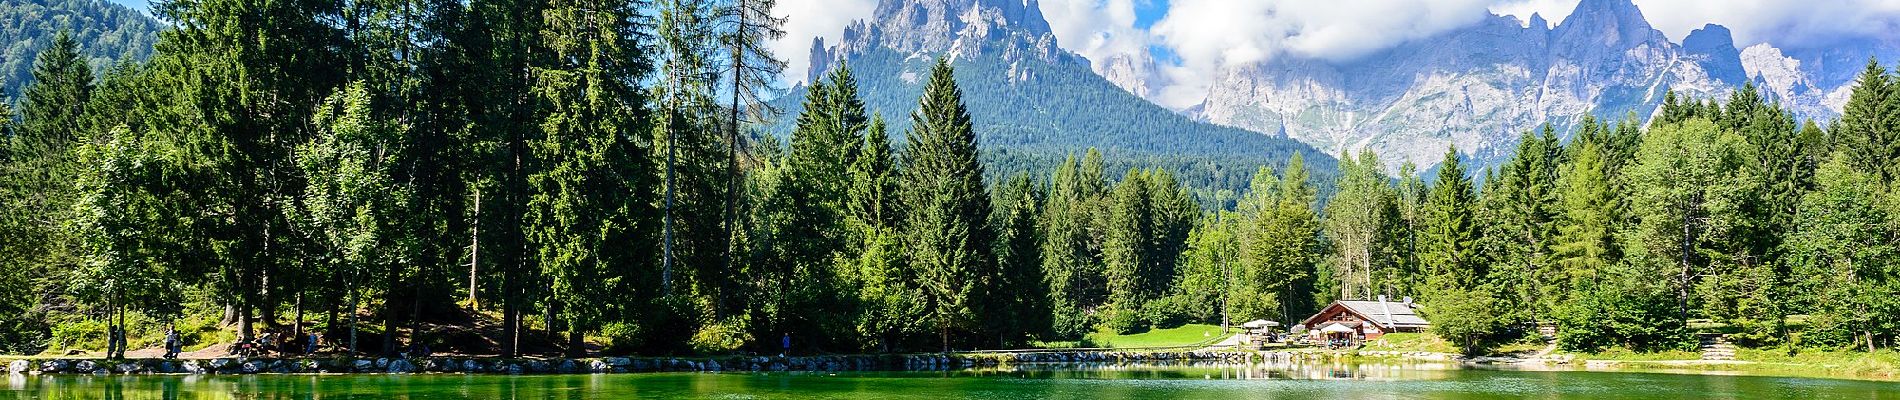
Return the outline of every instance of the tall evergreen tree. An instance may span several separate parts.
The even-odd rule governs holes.
[[[550,279],[549,296],[563,309],[569,335],[568,354],[577,357],[585,355],[584,331],[598,328],[623,310],[644,311],[639,305],[658,297],[647,262],[658,221],[652,220],[658,186],[650,163],[645,99],[633,84],[646,77],[650,68],[637,30],[639,4],[624,0],[556,0],[548,11],[543,37],[553,54],[550,65],[536,69],[536,92],[546,110],[539,125],[544,132],[533,147],[535,158],[546,165],[528,178],[534,189],[528,221],[537,262]]]
[[[1091,321],[1092,309],[1107,302],[1107,285],[1101,255],[1101,245],[1097,227],[1101,219],[1100,203],[1105,184],[1102,180],[1100,153],[1091,148],[1080,161],[1073,155],[1056,167],[1050,178],[1051,188],[1043,218],[1044,241],[1042,250],[1043,270],[1048,275],[1049,291],[1055,310],[1054,333],[1056,337],[1076,339],[1094,330],[1095,321]]]
[[[1461,287],[1475,287],[1490,278],[1479,252],[1481,233],[1477,213],[1477,197],[1470,178],[1466,174],[1456,148],[1448,150],[1423,209],[1425,231],[1420,234],[1420,259],[1432,277],[1447,279],[1440,284],[1454,284]]]
[[[992,215],[992,231],[998,234],[995,243],[996,271],[989,275],[983,296],[986,300],[983,311],[991,332],[998,336],[997,345],[1004,348],[1023,345],[1027,338],[1041,336],[1049,329],[1050,299],[1044,277],[1041,249],[1042,235],[1039,218],[1044,196],[1025,174],[1018,174],[996,189],[993,203],[997,208]]]
[[[972,289],[979,281],[978,273],[987,269],[991,237],[987,223],[991,206],[983,188],[983,168],[977,159],[976,137],[970,117],[961,100],[962,95],[954,80],[954,70],[947,59],[939,59],[932,69],[918,110],[912,114],[912,130],[906,137],[902,191],[909,217],[905,224],[911,263],[917,270],[933,322],[938,329],[943,348],[947,351],[951,347],[950,334],[969,328]]]
[[[1855,167],[1874,172],[1885,184],[1900,179],[1900,166],[1895,166],[1892,160],[1900,159],[1900,78],[1896,78],[1875,60],[1870,58],[1868,64],[1858,78],[1855,89],[1850,95],[1839,121],[1833,127],[1834,146],[1844,151]]]

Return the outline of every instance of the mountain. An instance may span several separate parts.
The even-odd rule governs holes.
[[[1335,164],[1328,155],[1295,141],[1197,121],[1152,104],[1094,73],[1089,61],[1058,46],[1036,0],[883,0],[869,20],[850,23],[836,44],[814,41],[808,80],[816,80],[837,66],[850,65],[869,110],[884,114],[895,132],[904,132],[921,93],[922,80],[936,57],[951,58],[993,177],[1021,171],[1045,174],[1054,163],[1094,146],[1109,159],[1110,174],[1117,177],[1130,166],[1158,166],[1177,171],[1183,182],[1209,191],[1244,187],[1257,165],[1280,165],[1294,153],[1303,153],[1315,176],[1329,176]],[[805,94],[801,85],[774,102],[786,113],[772,132],[787,133]]]
[[[1648,119],[1670,89],[1691,99],[1722,96],[1751,82],[1804,118],[1834,118],[1844,103],[1853,78],[1872,55],[1893,62],[1900,37],[1782,49],[1764,43],[1738,50],[1728,28],[1712,24],[1694,31],[1677,44],[1649,24],[1640,9],[1629,0],[1582,0],[1570,17],[1557,26],[1534,14],[1525,25],[1513,17],[1492,15],[1480,22],[1346,61],[1330,61],[1286,55],[1218,71],[1203,102],[1182,112],[1204,121],[1289,137],[1329,152],[1370,149],[1384,155],[1392,168],[1406,159],[1427,167],[1438,162],[1446,147],[1454,145],[1484,164],[1508,156],[1519,134],[1549,121],[1564,133],[1588,115],[1607,120]],[[1101,73],[1114,79],[1127,74]]]
[[[31,70],[34,59],[61,31],[69,31],[80,45],[80,51],[97,72],[123,61],[138,61],[149,57],[163,25],[149,16],[121,5],[99,0],[0,0],[0,41],[5,47],[0,49],[0,92],[7,98],[17,97],[22,87],[31,81]]]

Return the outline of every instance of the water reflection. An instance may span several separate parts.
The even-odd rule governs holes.
[[[1387,399],[1638,398],[1668,399],[1687,398],[1733,399],[1900,398],[1900,386],[1891,383],[1783,378],[1584,372],[1468,370],[1455,365],[1424,362],[1361,362],[1327,359],[1259,359],[1237,363],[1177,362],[1070,364],[1029,364],[998,368],[945,372],[803,373],[685,373],[598,375],[518,376],[433,374],[409,375],[110,376],[8,376],[0,391],[0,399],[206,399],[291,400],[384,399],[662,399],[689,398],[836,399],[1055,398],[1101,400],[1161,398]]]
[[[1334,359],[1271,358],[1245,362],[1194,361],[1165,361],[1126,363],[1043,363],[1021,364],[945,373],[949,376],[1012,376],[1028,378],[1134,379],[1210,379],[1233,380],[1359,380],[1382,381],[1445,379],[1461,367],[1455,364],[1444,363],[1399,361],[1381,362]]]

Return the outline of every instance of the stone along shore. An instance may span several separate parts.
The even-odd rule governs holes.
[[[7,363],[7,373],[32,375],[45,374],[262,374],[315,373],[393,373],[540,374],[678,372],[756,372],[779,371],[831,372],[854,371],[941,371],[1016,365],[1053,364],[1104,364],[1170,362],[1239,362],[1262,357],[1250,352],[1193,351],[1189,352],[1052,352],[1033,352],[879,355],[848,355],[781,357],[639,358],[616,357],[568,359],[437,357],[415,358],[224,358],[179,360],[153,359],[106,360],[100,359],[19,359]]]

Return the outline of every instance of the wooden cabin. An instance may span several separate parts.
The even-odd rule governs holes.
[[[1387,333],[1404,332],[1422,332],[1429,328],[1430,323],[1418,315],[1409,297],[1396,303],[1383,296],[1376,300],[1340,300],[1332,303],[1302,323],[1311,338],[1318,340],[1337,338],[1352,340],[1375,340]]]

